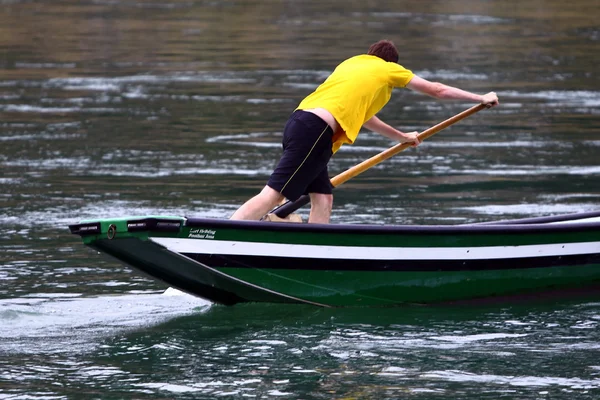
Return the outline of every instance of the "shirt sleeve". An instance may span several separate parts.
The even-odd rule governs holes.
[[[390,85],[394,87],[405,87],[415,75],[411,70],[406,69],[402,66],[392,62],[388,62],[389,66],[389,73]]]

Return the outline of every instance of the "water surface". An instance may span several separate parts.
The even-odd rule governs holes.
[[[72,1],[51,2],[11,0],[0,3],[0,398],[234,398],[597,399],[600,393],[598,296],[583,299],[464,307],[402,307],[386,309],[324,310],[300,306],[250,305],[228,308],[178,293],[85,248],[65,227],[82,219],[155,214],[226,218],[243,202],[262,188],[278,158],[283,125],[293,108],[345,58],[365,51],[371,43],[385,37],[395,41],[401,51],[401,63],[421,76],[480,93],[495,90],[501,98],[501,107],[481,112],[360,175],[336,190],[332,223],[417,224],[452,224],[598,210],[600,202],[600,84],[596,56],[600,38],[597,1],[562,2],[394,1]],[[379,116],[403,130],[423,130],[472,106],[463,102],[442,102],[399,89]],[[329,166],[333,176],[393,145],[389,140],[365,131],[355,145],[340,149]]]

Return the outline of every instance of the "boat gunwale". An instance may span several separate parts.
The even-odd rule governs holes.
[[[352,234],[356,233],[365,234],[417,234],[428,235],[451,234],[501,234],[524,233],[533,234],[537,233],[572,232],[579,232],[600,230],[600,222],[579,222],[555,224],[544,223],[536,224],[510,224],[486,225],[482,224],[462,225],[384,225],[362,224],[303,224],[286,222],[236,221],[204,218],[186,217],[183,227],[194,228],[216,228],[267,231],[286,232],[329,233]]]
[[[582,221],[586,218],[600,216],[600,211],[547,217],[541,217],[493,222],[456,225],[387,225],[365,224],[303,224],[287,222],[243,221],[236,220],[192,217],[180,217],[176,220],[171,216],[135,216],[82,221],[77,224],[69,225],[71,233],[83,236],[89,236],[102,233],[101,223],[111,223],[117,221],[126,222],[128,232],[142,231],[151,232],[175,232],[187,227],[234,229],[248,231],[291,232],[341,234],[403,234],[418,235],[469,234],[521,234],[580,232],[588,232],[600,229],[600,221],[590,222]],[[170,223],[169,227],[161,227],[162,222]]]
[[[474,225],[501,225],[532,224],[538,224],[558,222],[565,222],[600,217],[600,211],[592,211],[588,212],[582,212],[578,213],[562,214],[550,216],[532,217],[517,219],[493,221],[489,221],[471,224]]]

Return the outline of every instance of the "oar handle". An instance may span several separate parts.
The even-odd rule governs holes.
[[[333,187],[336,187],[370,168],[391,157],[411,146],[409,143],[400,143],[368,159],[345,171],[335,176],[331,180]],[[430,137],[436,133],[465,118],[487,107],[482,104],[478,104],[456,115],[425,130],[418,135],[419,139],[422,141]],[[293,202],[288,201],[271,212],[283,219],[295,211],[308,203],[310,199],[309,195],[304,195]]]
[[[281,218],[285,218],[297,210],[310,202],[310,198],[309,195],[303,195],[296,200],[297,201],[292,202],[288,200],[283,204],[274,209],[272,213]]]

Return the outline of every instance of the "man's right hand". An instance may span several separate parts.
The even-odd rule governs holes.
[[[419,138],[419,132],[415,131],[411,131],[413,132],[408,132],[400,134],[402,135],[401,143],[407,143],[411,145],[412,147],[416,147],[422,142]]]
[[[494,92],[490,92],[480,97],[482,97],[481,103],[487,107],[488,108],[490,108],[498,105],[499,103],[498,97],[496,93]]]

